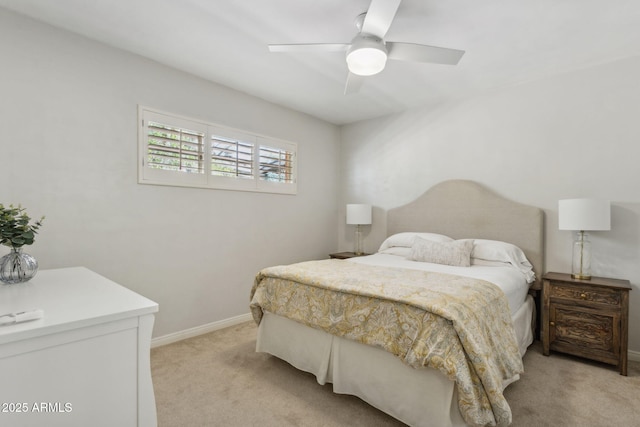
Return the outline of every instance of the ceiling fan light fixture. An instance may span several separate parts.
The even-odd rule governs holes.
[[[384,44],[381,39],[373,36],[368,36],[358,35],[353,41],[347,53],[346,60],[350,72],[357,75],[364,76],[374,75],[380,72],[385,68],[387,57],[387,51]]]

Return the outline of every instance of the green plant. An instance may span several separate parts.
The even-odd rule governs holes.
[[[10,204],[8,208],[0,203],[0,244],[14,248],[19,248],[25,245],[29,245],[33,244],[38,229],[40,228],[45,217],[43,216],[40,220],[30,223],[31,219],[27,214],[24,208],[20,206],[16,207]]]

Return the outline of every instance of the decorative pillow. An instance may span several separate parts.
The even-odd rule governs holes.
[[[467,239],[473,243],[473,250],[471,256],[473,265],[487,265],[487,262],[494,262],[507,263],[512,265],[521,271],[525,276],[529,283],[536,279],[533,271],[533,267],[526,257],[523,251],[517,246],[507,242],[482,239]]]
[[[473,240],[460,240],[449,242],[436,242],[424,239],[416,236],[412,247],[410,259],[416,261],[426,262],[456,266],[462,266],[466,267],[470,266],[470,258],[473,247]]]
[[[416,237],[419,237],[426,240],[438,242],[451,242],[455,240],[452,238],[441,234],[433,233],[411,232],[401,232],[388,237],[381,245],[378,252],[380,252],[393,247],[400,247],[411,248]]]

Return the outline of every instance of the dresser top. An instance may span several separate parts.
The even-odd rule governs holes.
[[[0,284],[0,315],[38,309],[43,311],[43,318],[10,325],[0,325],[0,344],[83,327],[150,314],[158,311],[158,304],[84,267],[40,270],[35,277],[26,283],[7,285]]]

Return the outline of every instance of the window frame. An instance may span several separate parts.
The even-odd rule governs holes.
[[[145,184],[201,188],[286,194],[297,194],[297,161],[298,147],[296,143],[222,125],[185,117],[138,105],[138,184]],[[148,167],[149,139],[149,122],[158,123],[169,127],[198,132],[204,134],[203,167],[203,173],[190,173],[182,171]],[[214,136],[235,141],[240,144],[252,144],[251,165],[252,176],[228,176],[216,175],[212,174],[213,156],[212,144]],[[291,167],[283,173],[291,177],[291,182],[265,180],[261,178],[260,167],[260,154],[263,148],[280,150],[291,156]],[[246,165],[247,161],[241,161]]]

